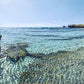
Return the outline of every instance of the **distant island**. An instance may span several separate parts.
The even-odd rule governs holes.
[[[68,25],[69,28],[84,28],[84,24],[74,24],[72,25]]]

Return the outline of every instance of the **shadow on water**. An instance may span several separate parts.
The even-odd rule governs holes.
[[[69,40],[80,39],[84,39],[84,35],[82,36],[71,37],[59,39],[46,39],[49,40]]]
[[[27,36],[38,37],[59,37],[59,35],[39,35],[27,34],[23,34]]]

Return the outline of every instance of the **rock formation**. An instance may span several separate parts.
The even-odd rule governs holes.
[[[2,36],[3,35],[0,35],[0,41]]]
[[[20,58],[24,58],[24,57],[29,55],[29,54],[25,48],[29,45],[24,43],[20,43],[16,46],[13,46],[13,45],[9,47],[6,51],[7,57],[11,59],[12,61],[17,62]]]

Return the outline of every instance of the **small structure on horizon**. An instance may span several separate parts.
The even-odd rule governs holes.
[[[1,52],[1,41],[0,43],[0,54]],[[2,36],[3,35],[0,35],[0,41]]]
[[[63,26],[64,29],[66,26]]]
[[[3,35],[0,35],[0,41],[2,36]]]

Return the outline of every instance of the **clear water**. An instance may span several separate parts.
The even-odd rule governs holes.
[[[1,43],[1,48],[2,50],[6,50],[10,44],[16,45],[18,43],[28,42],[30,47],[26,48],[29,53],[43,53],[47,54],[52,52],[56,52],[60,50],[71,50],[69,51],[75,50],[81,47],[84,47],[84,29],[82,28],[59,28],[55,27],[57,28],[47,27],[35,28],[29,27],[31,28],[27,27],[22,28],[18,27],[20,28],[0,28],[0,32],[2,36]],[[33,62],[35,59],[33,58],[27,57],[26,56],[24,60],[20,61],[16,62],[18,63],[13,63],[12,61],[5,57],[2,59],[0,59],[0,84],[7,83],[14,83],[12,84],[18,83],[21,72],[22,73],[28,68],[28,64]]]
[[[6,49],[9,44],[14,44],[22,42],[27,42],[29,43],[29,47],[27,49],[29,53],[45,53],[56,52],[60,50],[77,50],[75,49],[82,47],[80,46],[84,46],[84,29],[76,28],[77,29],[73,28],[2,28],[1,27],[0,32],[2,35],[3,36],[1,42],[2,49]]]

